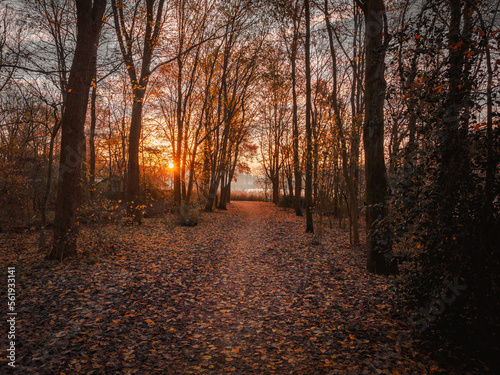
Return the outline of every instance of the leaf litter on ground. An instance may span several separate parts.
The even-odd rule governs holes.
[[[147,218],[142,226],[83,226],[80,238],[80,257],[60,263],[45,261],[36,248],[36,231],[3,237],[0,258],[3,264],[15,264],[18,271],[17,312],[17,368],[11,373],[28,374],[365,374],[440,374],[460,373],[442,368],[425,353],[413,347],[410,340],[402,341],[397,338],[410,330],[408,323],[391,315],[390,301],[394,292],[390,279],[366,273],[364,246],[351,247],[345,232],[336,228],[324,228],[321,237],[304,233],[304,219],[287,210],[262,202],[234,202],[227,211],[203,214],[197,227],[174,226],[167,218]],[[1,357],[0,366],[6,368],[6,358]]]

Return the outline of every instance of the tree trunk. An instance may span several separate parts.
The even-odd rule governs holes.
[[[178,68],[177,85],[177,102],[176,115],[177,127],[176,150],[174,158],[174,201],[177,206],[180,206],[182,200],[181,183],[181,164],[182,146],[183,132],[182,109],[182,59],[180,55],[177,59]]]
[[[221,186],[220,193],[220,197],[217,208],[221,210],[227,210],[228,197],[229,189],[229,184],[227,183],[223,183]]]
[[[94,84],[92,89],[91,98],[91,118],[89,138],[90,161],[89,172],[89,194],[91,198],[94,198],[95,190],[95,169],[96,165],[95,142],[96,114],[96,101],[97,95],[96,82],[96,78],[94,74]]]
[[[182,155],[181,164],[182,165],[181,170],[181,196],[183,201],[187,201],[187,185],[186,180],[187,162],[187,158],[189,150],[189,141],[187,137],[188,136],[184,136],[183,142],[184,144]]]
[[[294,203],[295,212],[297,216],[302,216],[301,203],[302,179],[302,175],[300,167],[299,152],[299,139],[298,116],[297,94],[296,89],[296,61],[298,45],[298,25],[294,26],[294,36],[291,49],[292,87],[292,99],[293,111],[292,115],[293,133],[293,161],[295,186]]]
[[[138,77],[137,70],[134,61],[133,45],[135,41],[131,35],[135,35],[134,28],[132,25],[132,30],[128,30],[125,23],[125,17],[123,8],[124,2],[120,1],[112,0],[113,16],[116,34],[124,62],[129,76],[133,94],[133,100],[130,129],[129,134],[129,150],[127,184],[127,214],[131,222],[139,224],[142,222],[142,208],[140,204],[140,181],[139,148],[142,125],[142,113],[143,103],[148,82],[151,72],[150,68],[152,57],[159,35],[161,29],[164,0],[159,0],[156,12],[156,17],[153,13],[154,9],[155,0],[145,0],[146,10],[144,30],[144,40],[140,57],[142,60],[140,72],[140,77]],[[137,18],[134,18],[134,25]]]
[[[457,1],[450,1],[451,14],[448,34],[449,54],[449,66],[448,73],[449,93],[446,102],[446,110],[442,124],[443,138],[441,145],[441,169],[439,179],[439,185],[441,189],[442,201],[440,208],[441,221],[446,224],[453,221],[454,214],[457,209],[457,199],[471,188],[468,184],[470,180],[468,149],[467,141],[469,104],[467,91],[470,91],[468,75],[464,53],[468,50],[470,42],[465,34],[468,21],[466,17],[467,12],[462,12],[462,6],[467,2]],[[461,33],[460,26],[464,22],[464,29]],[[461,14],[465,13],[463,20]]]
[[[342,122],[337,93],[337,63],[333,37],[333,31],[328,14],[328,1],[325,0],[325,21],[327,28],[330,49],[332,60],[332,74],[333,78],[332,101],[332,106],[334,110],[335,122],[339,135],[341,147],[342,169],[345,183],[348,195],[348,205],[350,224],[350,228],[352,228],[354,233],[350,237],[350,244],[359,244],[358,217],[357,210],[358,204],[356,187],[357,179],[354,178],[354,172],[352,167],[353,159],[349,160],[347,152],[347,144]],[[351,140],[351,148],[355,150],[356,144],[356,133],[353,129]],[[351,96],[351,105],[354,105],[354,96]],[[357,123],[353,119],[353,127]],[[353,78],[353,87],[355,82]],[[352,95],[355,94],[353,89]]]
[[[213,212],[214,202],[215,201],[218,187],[218,181],[213,181],[213,179],[211,179],[208,193],[207,202],[205,207],[205,211],[208,212]]]
[[[122,166],[123,170],[122,171],[123,175],[122,179],[122,183],[121,198],[124,200],[126,200],[125,192],[126,188],[126,184],[128,180],[128,174],[127,145],[126,141],[125,122],[125,113],[124,111],[121,126],[121,130],[122,134],[121,135],[122,157],[123,161]]]
[[[279,186],[280,180],[278,172],[275,172],[275,173],[271,180],[272,182],[272,201],[275,205],[276,204],[279,202],[279,192],[280,188]]]
[[[293,176],[290,170],[291,169],[288,169],[286,178],[288,191],[289,191],[289,195],[293,202],[295,201],[294,191],[293,180]]]
[[[187,187],[186,200],[189,204],[191,198],[195,179],[195,175],[196,157],[198,144],[194,144],[189,167],[189,178]]]
[[[41,213],[41,228],[38,247],[41,252],[45,251],[47,244],[46,246],[45,228],[47,224],[47,215],[48,203],[51,191],[52,183],[53,168],[54,150],[55,140],[61,126],[61,121],[58,120],[56,116],[54,116],[56,122],[52,131],[50,140],[47,171],[47,179],[44,193],[42,202]]]
[[[382,0],[367,0],[364,2],[366,59],[365,80],[365,113],[363,137],[365,152],[366,196],[367,206],[366,217],[367,239],[367,268],[369,272],[387,275],[397,273],[397,264],[391,256],[392,245],[388,239],[381,239],[379,234],[375,233],[378,227],[377,222],[385,218],[387,214],[386,198],[387,192],[387,177],[384,156],[384,104],[386,84],[384,75],[385,67],[385,51],[386,47],[383,43],[383,34],[387,42],[387,35],[384,4]]]
[[[306,228],[306,233],[313,233],[314,231],[312,212],[313,207],[312,196],[312,139],[311,116],[311,82],[310,59],[310,19],[309,0],[305,0],[305,19],[306,25],[305,48],[305,62],[306,84],[306,155],[305,172],[306,176],[305,181]]]
[[[487,151],[485,185],[484,203],[485,213],[485,221],[488,223],[493,221],[492,219],[494,211],[494,175],[497,167],[497,163],[493,147],[493,98],[492,94],[493,88],[493,70],[490,49],[487,47],[489,42],[489,36],[487,32],[485,32],[484,39],[486,61],[487,73],[487,80],[486,97],[487,101],[486,110],[487,122],[486,135],[486,147]],[[483,30],[486,30],[484,23],[481,18]]]
[[[46,258],[62,260],[67,257],[76,255],[77,233],[77,209],[80,203],[81,187],[81,170],[85,140],[84,129],[90,86],[96,64],[97,54],[97,46],[107,0],[76,0],[77,16],[77,36],[75,54],[69,78],[66,108],[61,121],[62,132],[58,188],[56,204],[56,212],[53,242],[53,248]]]
[[[142,115],[143,101],[145,90],[139,89],[134,90],[134,101],[132,107],[131,122],[129,135],[127,189],[127,214],[134,224],[141,224],[142,220],[142,211],[140,205],[140,176],[139,153],[140,140],[142,124]]]

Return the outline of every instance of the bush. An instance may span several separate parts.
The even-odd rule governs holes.
[[[407,312],[419,333],[425,338],[444,347],[455,347],[459,345],[484,353],[489,353],[498,349],[498,333],[500,329],[500,295],[499,291],[500,279],[500,254],[498,250],[500,221],[498,201],[492,203],[494,207],[485,204],[484,160],[477,156],[469,159],[470,165],[465,173],[458,166],[451,175],[453,179],[443,182],[441,178],[444,168],[440,154],[441,144],[428,143],[424,153],[421,149],[418,158],[412,158],[413,163],[403,163],[392,185],[391,213],[384,224],[388,225],[385,234],[399,252],[398,256],[405,272],[398,280],[399,307]],[[478,147],[471,136],[471,154],[484,148]],[[407,160],[417,153],[405,150]],[[495,185],[494,197],[499,195],[499,186]],[[465,288],[454,294],[455,285]]]
[[[79,222],[86,224],[91,223],[119,223],[125,216],[125,207],[121,203],[123,202],[102,198],[100,198],[93,201],[88,202],[80,207],[78,217]]]
[[[42,192],[44,191],[45,181],[43,178],[43,166],[30,158],[26,158],[18,157],[15,161],[11,162],[0,161],[0,231],[14,231],[23,230],[39,224],[39,217],[42,199]]]
[[[198,224],[200,217],[199,211],[195,208],[185,203],[182,203],[179,208],[179,210],[177,220],[177,224],[183,226],[188,226],[190,227],[198,225]]]
[[[280,207],[286,208],[290,208],[294,207],[294,197],[293,197],[286,195],[281,195],[279,199],[277,205]]]

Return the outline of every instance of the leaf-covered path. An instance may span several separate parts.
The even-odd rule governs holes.
[[[42,261],[42,255],[35,252],[36,234],[8,238],[9,246],[2,246],[2,261],[6,261],[14,246],[18,251],[18,297],[17,373],[28,374],[372,374],[412,374],[441,373],[441,369],[426,356],[413,349],[408,341],[398,342],[397,337],[406,327],[392,318],[388,301],[392,293],[389,280],[365,273],[365,260],[362,248],[350,248],[345,233],[329,230],[320,238],[304,234],[303,218],[267,203],[251,202],[234,202],[226,211],[203,215],[201,224],[193,228],[174,226],[164,219],[149,219],[140,227],[107,226],[103,228],[86,228],[82,235],[82,258],[60,264]],[[1,357],[0,366],[5,368],[7,358]]]

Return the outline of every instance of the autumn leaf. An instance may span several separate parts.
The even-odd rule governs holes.
[[[453,50],[456,50],[462,46],[463,45],[463,41],[461,40],[456,44],[449,47]]]
[[[485,31],[481,29],[478,29],[474,31],[479,34],[477,35],[480,37],[484,37],[485,33]]]

